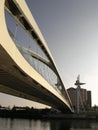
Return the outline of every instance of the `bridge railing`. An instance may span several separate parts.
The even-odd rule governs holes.
[[[18,48],[23,56],[29,63],[42,77],[55,89],[62,95],[62,93],[60,89],[61,89],[60,85],[58,88],[57,84],[58,80],[57,82],[58,78],[57,76],[54,72],[49,66],[42,62],[38,59],[30,55],[27,48],[25,48],[19,45],[17,45]],[[31,51],[30,49],[29,51]]]
[[[58,77],[55,73],[51,68],[51,66],[49,66],[49,61],[48,61],[45,63],[43,63],[47,60],[45,59],[43,58],[37,54],[31,50],[22,46],[20,42],[21,41],[19,41],[13,37],[14,35],[8,28],[9,32],[9,33],[12,39],[16,45],[16,46],[19,50],[23,56],[34,69],[48,82],[60,95],[64,96],[61,90],[62,88],[58,82]],[[41,62],[41,57],[42,59],[42,60]],[[39,59],[40,57],[40,61]],[[43,60],[44,59],[44,61]]]

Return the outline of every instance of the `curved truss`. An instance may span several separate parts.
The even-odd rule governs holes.
[[[0,24],[3,29],[0,29],[0,37],[1,35],[0,42],[0,76],[3,76],[0,80],[0,91],[10,94],[25,98],[31,100],[32,100],[46,104],[59,109],[63,111],[70,110],[72,110],[71,106],[71,102],[60,76],[52,56],[44,39],[32,15],[29,10],[27,5],[24,0],[4,0],[0,1],[0,11],[1,19]],[[19,46],[18,47],[15,45],[15,41],[11,37],[7,28],[5,16],[5,9],[10,13],[12,17],[16,20],[18,24],[24,28],[24,29],[36,42],[47,57],[48,61],[43,58],[37,54],[36,54],[30,50]],[[30,56],[37,60],[46,65],[54,72],[57,77],[57,85],[61,87],[60,92],[60,93],[49,84],[45,79],[39,72],[34,69],[23,55],[20,50],[21,47],[29,56]],[[9,63],[9,64],[6,63],[10,62]]]

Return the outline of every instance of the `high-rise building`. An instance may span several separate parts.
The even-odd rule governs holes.
[[[76,89],[72,87],[66,90],[68,91],[72,104],[74,109],[76,109],[76,100],[77,102],[76,97]]]
[[[83,110],[83,109],[87,110],[91,108],[91,91],[85,90],[87,89],[80,88],[80,98],[81,100],[79,104],[80,109]],[[67,90],[69,94],[70,98],[72,102],[73,107],[76,111],[77,107],[77,88],[70,87],[72,88],[68,88]]]

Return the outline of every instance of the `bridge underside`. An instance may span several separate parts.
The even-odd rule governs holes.
[[[30,100],[42,103],[54,107],[52,108],[56,108],[64,112],[70,112],[70,110],[68,106],[64,103],[58,98],[53,94],[40,85],[40,84],[30,77],[20,69],[17,65],[11,58],[7,53],[2,47],[0,44],[0,91],[4,93],[10,94],[16,96]]]

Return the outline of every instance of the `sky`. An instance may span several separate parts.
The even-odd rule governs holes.
[[[78,75],[79,73],[80,75],[80,81],[86,83],[85,85],[80,87],[90,90],[91,90],[92,94],[92,105],[98,105],[98,52],[98,0],[45,0],[26,0],[27,3],[39,27],[45,39],[52,54],[61,76],[65,85],[65,88],[76,87],[74,84]],[[3,94],[0,94],[0,101],[1,105],[8,105],[15,104],[19,106],[19,104],[26,106],[28,105],[31,106],[38,107],[38,104],[23,99],[17,98]]]

